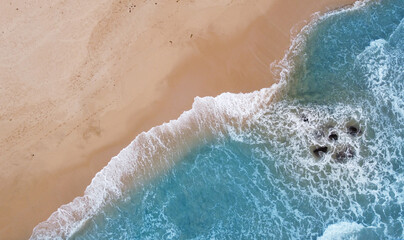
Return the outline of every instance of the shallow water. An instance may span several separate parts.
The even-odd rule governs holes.
[[[258,99],[257,109],[251,112],[247,120],[241,126],[225,118],[226,130],[215,138],[195,146],[171,168],[153,180],[129,191],[104,206],[70,237],[74,239],[246,239],[403,239],[404,217],[404,16],[404,0],[386,0],[366,4],[351,10],[341,10],[324,16],[303,33],[306,39],[303,45],[288,57],[292,66],[280,65],[284,84],[279,85],[273,102]],[[256,92],[253,99],[261,98],[267,95]],[[323,147],[323,152],[314,150]]]

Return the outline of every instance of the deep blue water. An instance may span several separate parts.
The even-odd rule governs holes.
[[[310,30],[303,51],[293,58],[295,66],[275,100],[261,109],[250,124],[239,132],[197,146],[168,171],[142,187],[132,191],[123,199],[112,203],[88,221],[82,229],[73,235],[74,239],[315,239],[323,235],[324,239],[395,239],[404,239],[404,20],[404,0],[385,0],[378,3],[370,3],[356,10],[342,12],[325,17]],[[326,152],[313,152],[320,147],[327,147]]]

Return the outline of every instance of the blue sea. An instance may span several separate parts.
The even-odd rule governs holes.
[[[223,94],[217,97],[196,98],[192,109],[179,118],[140,135],[102,170],[95,177],[83,196],[62,207],[47,220],[34,229],[31,239],[276,239],[404,239],[404,0],[382,0],[380,1],[360,2],[349,8],[337,10],[316,18],[297,36],[284,59],[271,65],[280,82],[271,87],[247,94]]]

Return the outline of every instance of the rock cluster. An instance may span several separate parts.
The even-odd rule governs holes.
[[[326,143],[322,145],[315,145],[310,147],[311,152],[315,158],[319,159],[327,154],[331,154],[332,159],[337,163],[346,163],[347,161],[355,156],[355,151],[354,147],[349,144],[341,142],[337,142],[340,140],[340,134],[347,134],[352,137],[357,137],[361,135],[362,131],[360,126],[358,122],[354,121],[350,121],[345,125],[345,129],[335,129],[335,125],[331,124],[322,128],[314,130],[314,134],[315,138],[321,142]],[[302,120],[305,122],[309,122],[308,117],[306,116],[302,116]]]

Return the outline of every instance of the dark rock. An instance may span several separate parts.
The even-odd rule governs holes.
[[[347,133],[351,135],[352,136],[360,136],[362,133],[360,125],[358,121],[354,120],[351,120],[346,123],[346,127]]]
[[[326,146],[318,146],[317,148],[316,146],[312,152],[314,155],[315,156],[319,158],[320,157],[324,154],[327,153],[328,149],[328,147]]]
[[[333,132],[329,135],[328,139],[329,137],[329,140],[336,141],[338,140],[338,136],[337,133]]]
[[[347,130],[347,131],[350,135],[355,136],[359,133],[359,129],[357,127],[353,126],[349,126]]]

